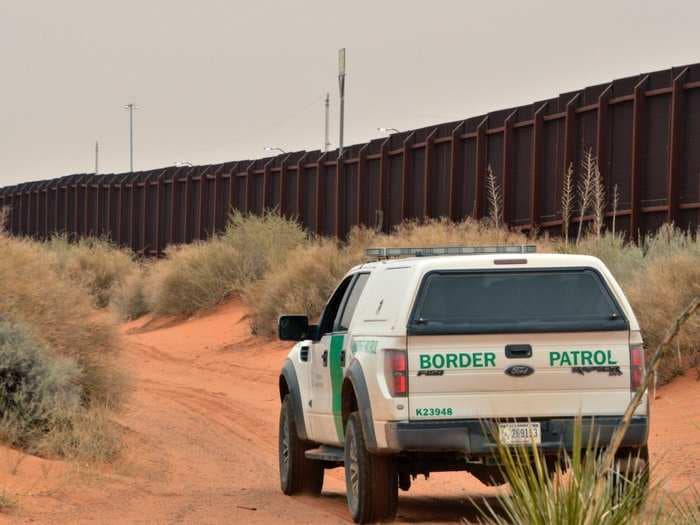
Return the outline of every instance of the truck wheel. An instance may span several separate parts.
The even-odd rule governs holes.
[[[304,493],[315,495],[320,495],[322,489],[324,474],[324,468],[320,461],[305,458],[305,451],[314,447],[311,443],[299,439],[296,429],[291,397],[287,394],[282,403],[279,422],[279,467],[281,488],[284,494],[289,495]]]
[[[393,458],[371,454],[367,450],[358,413],[354,412],[350,415],[345,432],[345,448],[344,452],[345,474],[348,506],[353,520],[357,523],[365,523],[394,518],[396,513],[398,497],[398,473]]]

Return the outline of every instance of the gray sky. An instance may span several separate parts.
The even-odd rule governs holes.
[[[185,161],[201,164],[265,156],[264,145],[276,145],[287,150],[320,148],[323,140],[323,95],[331,92],[332,143],[337,143],[337,48],[347,47],[346,145],[378,137],[377,126],[407,129],[466,117],[551,97],[566,91],[630,75],[700,61],[700,1],[649,1],[420,1],[406,0],[220,1],[208,0],[32,1],[0,0],[0,186],[94,170],[94,140],[101,144],[100,172],[128,171],[128,117],[123,105],[133,101],[140,107],[135,116],[135,169],[146,169]]]

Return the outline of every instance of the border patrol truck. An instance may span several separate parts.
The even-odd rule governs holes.
[[[535,445],[553,460],[572,448],[575,420],[582,420],[583,442],[590,440],[598,447],[606,446],[644,375],[644,354],[639,324],[618,283],[600,259],[584,255],[536,254],[533,246],[496,247],[390,248],[369,249],[367,254],[377,260],[351,268],[330,297],[317,325],[301,314],[281,316],[278,329],[280,339],[296,341],[279,375],[280,398],[279,461],[282,492],[320,494],[325,469],[344,466],[349,510],[356,523],[387,519],[395,515],[399,488],[408,490],[414,476],[439,471],[465,470],[487,484],[504,483],[494,452],[497,440],[506,445]],[[618,454],[647,464],[648,402],[646,398],[633,418]]]

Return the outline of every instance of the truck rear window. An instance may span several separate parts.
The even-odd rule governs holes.
[[[599,274],[591,269],[559,269],[555,270],[443,271],[430,272],[424,279],[407,329],[411,335],[493,333],[625,330],[628,325],[619,307]]]

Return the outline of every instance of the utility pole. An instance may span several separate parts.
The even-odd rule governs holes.
[[[338,51],[338,58],[339,74],[338,78],[339,82],[340,102],[339,121],[339,154],[338,156],[339,162],[343,155],[344,116],[344,101],[345,83],[346,61],[346,51],[344,47]]]
[[[130,147],[130,172],[134,171],[134,156],[133,127],[133,114],[136,107],[134,103],[130,103],[123,107],[129,110],[129,125]]]
[[[325,102],[325,126],[324,143],[324,147],[323,152],[327,152],[330,146],[329,135],[329,95],[330,94],[326,93]]]
[[[95,143],[95,175],[99,175],[99,143],[97,140]]]

